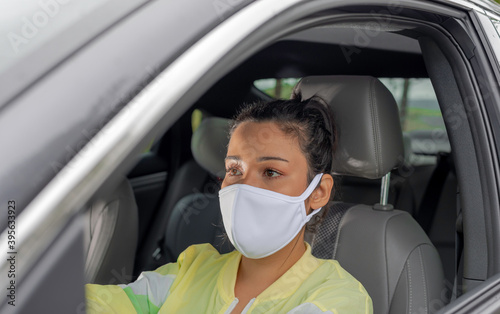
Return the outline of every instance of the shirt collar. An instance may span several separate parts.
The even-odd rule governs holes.
[[[282,299],[290,297],[300,286],[309,275],[317,269],[321,262],[311,254],[311,246],[305,241],[306,250],[302,257],[283,275],[257,297],[257,300],[263,301],[273,299]],[[228,302],[232,302],[235,298],[234,293],[234,288],[238,269],[241,259],[241,253],[234,251],[229,253],[228,260],[222,268],[218,278],[218,288],[223,298]]]

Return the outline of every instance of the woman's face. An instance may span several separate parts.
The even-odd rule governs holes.
[[[275,122],[243,122],[234,131],[229,143],[227,155],[225,160],[226,174],[221,188],[234,184],[245,184],[269,190],[291,196],[300,196],[308,186],[307,181],[308,167],[306,159],[299,146],[298,140],[295,136],[284,134]]]

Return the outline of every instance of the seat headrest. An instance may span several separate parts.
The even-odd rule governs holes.
[[[303,78],[294,89],[301,92],[303,100],[317,94],[331,106],[339,132],[337,151],[334,161],[333,168],[334,173],[341,175],[347,175],[372,179],[380,178],[404,161],[404,147],[398,109],[397,105],[391,93],[378,79],[366,76],[318,76]],[[201,166],[216,176],[224,178],[225,170],[224,160],[227,150],[229,125],[230,119],[211,117],[203,120],[193,135],[191,143],[191,147],[194,158]]]
[[[377,78],[366,76],[313,76],[304,78],[295,86],[295,91],[301,93],[303,100],[316,95],[326,101],[333,111],[339,133],[337,151],[333,163],[333,172],[340,175],[347,175],[372,179],[380,178],[404,161],[404,149],[398,109],[395,99],[387,88]]]
[[[229,125],[231,120],[222,118],[212,117],[204,119],[193,134],[191,141],[191,148],[193,156],[196,162],[205,169],[215,176],[223,178],[225,174],[225,160],[227,149]]]

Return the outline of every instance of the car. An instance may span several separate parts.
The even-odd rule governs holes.
[[[84,283],[94,282],[114,284],[131,282],[142,272],[176,259],[179,251],[205,237],[200,228],[179,239],[172,230],[172,214],[193,194],[200,207],[182,207],[176,219],[189,226],[189,219],[199,217],[200,208],[216,199],[221,174],[209,172],[210,155],[192,153],[192,137],[206,118],[230,119],[244,103],[290,96],[291,90],[303,76],[373,76],[385,85],[398,102],[406,154],[393,171],[387,201],[414,217],[439,253],[445,279],[441,297],[414,311],[452,313],[492,313],[500,310],[497,298],[500,280],[500,6],[491,0],[370,0],[224,0],[202,1],[158,0],[96,1],[30,1],[0,3],[0,20],[5,34],[0,44],[0,142],[2,161],[0,171],[1,237],[4,255],[0,262],[1,283],[6,295],[0,306],[1,313],[85,313]],[[372,204],[379,202],[380,180],[340,176],[337,201]]]

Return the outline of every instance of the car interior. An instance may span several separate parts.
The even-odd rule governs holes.
[[[228,139],[228,123],[241,107],[251,102],[290,97],[292,89],[300,89],[304,98],[318,94],[331,106],[340,130],[339,149],[335,158],[335,202],[317,234],[307,236],[316,257],[338,259],[343,267],[361,281],[373,299],[375,312],[399,313],[413,304],[414,310],[421,306],[437,310],[461,294],[462,251],[463,247],[462,220],[455,148],[468,149],[470,134],[464,137],[459,125],[467,123],[456,111],[446,110],[446,94],[450,99],[457,93],[446,84],[455,84],[449,63],[424,26],[393,23],[383,27],[362,20],[332,23],[299,30],[281,37],[232,68],[186,111],[165,133],[154,140],[116,190],[105,199],[93,200],[87,211],[85,274],[89,283],[114,284],[132,282],[142,272],[176,260],[178,255],[191,244],[210,243],[223,254],[234,249],[224,235],[217,194],[225,172],[223,160]]]

